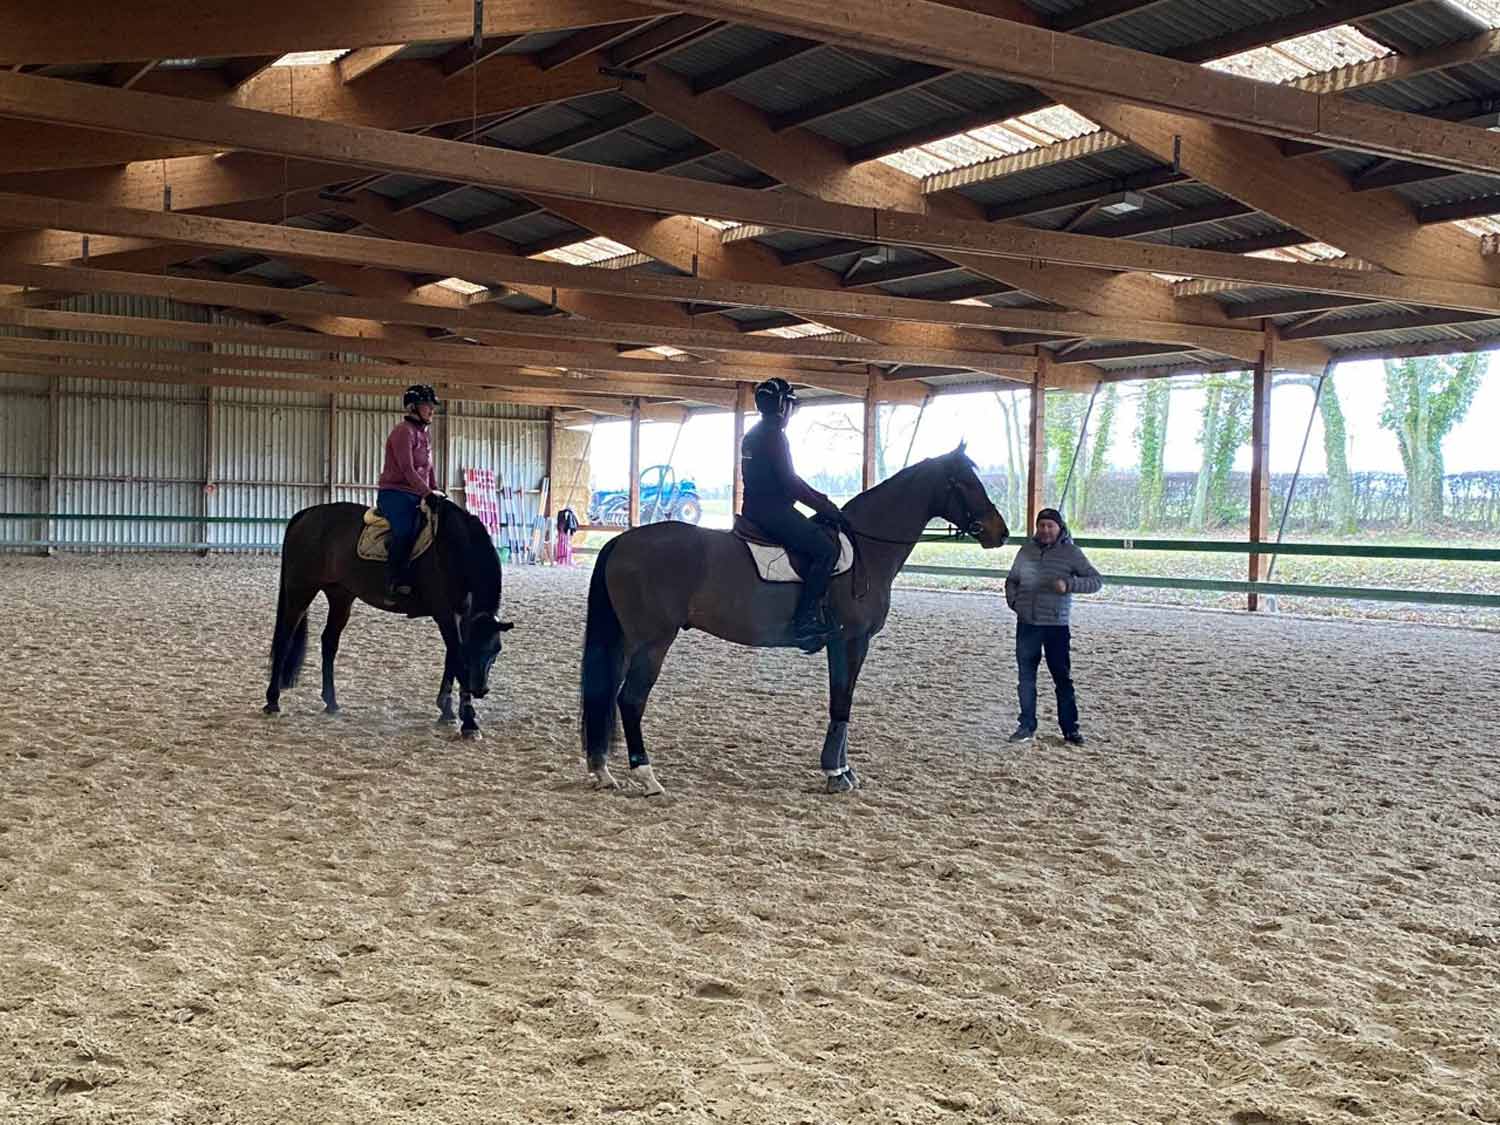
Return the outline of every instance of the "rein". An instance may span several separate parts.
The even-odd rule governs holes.
[[[856,600],[862,600],[870,590],[863,565],[860,544],[861,540],[887,545],[909,547],[914,546],[921,541],[921,533],[914,539],[893,539],[881,537],[856,529],[846,521],[845,530],[850,534],[853,551],[853,559],[851,567],[851,579]],[[946,520],[954,537],[967,535],[977,539],[981,529],[980,522],[964,499],[956,479],[950,475],[945,501],[957,493],[963,512],[962,526],[950,520]]]

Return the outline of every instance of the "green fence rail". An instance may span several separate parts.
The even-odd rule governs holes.
[[[1082,537],[1074,540],[1081,546],[1099,549],[1213,553],[1220,554],[1382,558],[1427,561],[1500,562],[1500,548],[1482,548],[1360,544],[1283,543],[1278,545],[1245,541]],[[1500,609],[1500,594],[1210,579],[1129,575],[1104,575],[1106,584],[1124,587],[1173,589],[1203,592],[1272,595]],[[0,512],[0,521],[166,523],[263,526],[284,525],[286,518],[190,515]],[[196,543],[188,544],[71,543],[42,540],[0,540],[0,547],[56,547],[162,550],[276,550],[277,543],[237,544]],[[997,568],[908,564],[901,573],[945,577],[964,577],[1003,581],[1008,570]],[[968,537],[932,533],[922,536],[922,543],[973,543]],[[594,554],[598,548],[579,546],[576,554]],[[590,529],[614,533],[621,529]]]

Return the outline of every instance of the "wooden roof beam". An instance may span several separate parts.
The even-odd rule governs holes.
[[[169,213],[148,212],[7,196],[0,197],[0,222],[41,218],[48,227],[82,227],[92,231],[252,251],[277,256],[376,266],[406,272],[443,274],[445,270],[482,283],[516,284],[677,301],[698,301],[785,310],[816,318],[841,317],[979,328],[1073,333],[1120,339],[1151,339],[1164,342],[1191,342],[1243,358],[1256,348],[1253,332],[1077,314],[979,307],[845,292],[642,274],[574,266],[384,239]]]
[[[210,18],[184,19],[176,7],[151,0],[118,0],[104,7],[88,0],[58,0],[43,7],[24,5],[0,7],[0,65],[43,59],[55,64],[109,62],[133,58],[207,58],[382,46],[388,44],[466,39],[473,35],[474,6],[470,0],[427,0],[419,5],[403,0],[327,0],[311,5],[299,0],[258,0],[257,4],[215,7]],[[617,0],[489,0],[483,7],[483,37],[585,27],[655,17],[654,11]]]
[[[520,335],[575,341],[605,341],[674,346],[685,349],[733,353],[736,363],[746,363],[750,355],[966,368],[997,373],[1029,373],[1034,366],[1028,357],[1008,353],[968,352],[937,348],[877,345],[814,337],[781,338],[643,324],[621,324],[562,317],[540,317],[506,312],[485,304],[455,308],[416,301],[389,301],[177,277],[152,276],[82,268],[31,266],[0,261],[0,276],[20,284],[67,292],[110,292],[163,297],[188,303],[214,305],[302,317],[328,316],[439,328],[463,336],[482,339],[500,334],[510,338]]]
[[[394,59],[405,49],[406,43],[393,44],[356,48],[336,61],[341,80],[346,84],[357,81]]]
[[[1362,259],[1399,273],[1486,284],[1500,280],[1500,272],[1494,271],[1474,251],[1472,239],[1456,229],[1419,225],[1404,200],[1391,196],[1365,196],[1355,201],[1348,181],[1337,168],[1326,162],[1297,161],[1286,157],[1273,139],[1252,133],[1218,127],[1198,118],[1122,104],[1102,98],[1068,95],[1069,105],[1167,163],[1177,156],[1182,170],[1249,208],[1274,215],[1286,225]]]

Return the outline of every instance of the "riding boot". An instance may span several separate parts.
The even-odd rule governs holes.
[[[399,597],[408,596],[412,593],[409,574],[409,559],[411,544],[403,542],[399,543],[390,540],[388,544],[388,554],[386,571],[385,600],[388,605],[395,605]]]
[[[801,648],[809,654],[818,652],[834,634],[826,613],[824,600],[814,592],[810,593],[804,584],[792,624],[793,637]]]

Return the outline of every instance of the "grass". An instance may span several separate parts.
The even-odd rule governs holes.
[[[1500,594],[1500,563],[1480,563],[1284,555],[1276,561],[1273,581],[1296,584]],[[1276,598],[1278,612],[1321,617],[1421,622],[1500,630],[1500,610],[1291,596]],[[1247,576],[1248,556],[1224,553],[1086,549],[1090,560],[1102,574],[1203,579],[1244,580]],[[1246,609],[1245,594],[1114,586],[1107,585],[1097,598],[1103,601],[1238,610]],[[985,551],[972,542],[918,544],[910,561],[922,565],[1007,569],[1018,545],[1015,540],[999,551]],[[1004,579],[914,574],[897,578],[902,587],[1001,592]],[[1421,546],[1493,546],[1493,541],[1443,539],[1397,534],[1369,534],[1353,538],[1316,537],[1316,542],[1352,542]],[[1099,530],[1085,533],[1100,538],[1126,537],[1231,539],[1243,537],[1243,531],[1225,531],[1203,537],[1173,529],[1144,536],[1139,531]],[[704,501],[704,526],[729,527],[731,505],[727,499]],[[596,547],[604,540],[596,534],[591,545]],[[1313,537],[1298,535],[1300,541],[1312,541]]]

